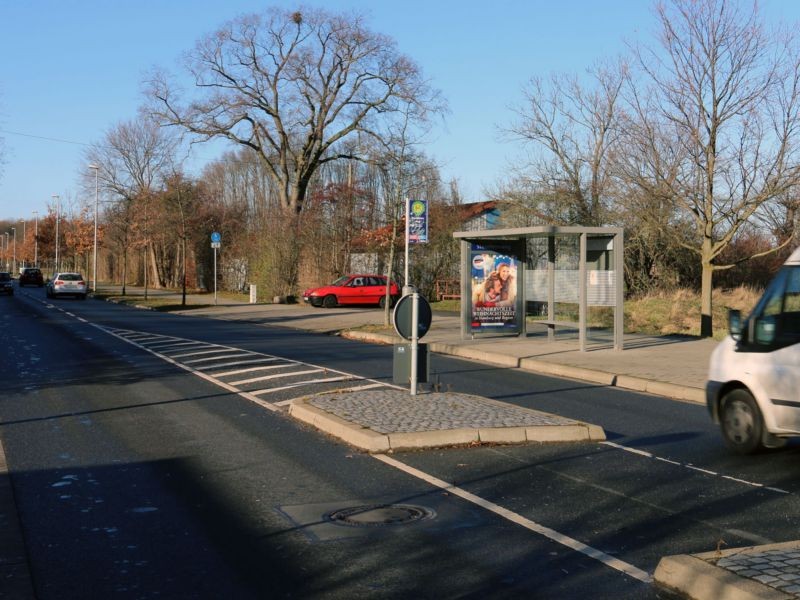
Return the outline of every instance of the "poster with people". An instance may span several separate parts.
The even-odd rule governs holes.
[[[507,248],[497,244],[489,245],[473,244],[471,252],[471,279],[472,289],[471,312],[471,328],[473,332],[489,332],[520,333],[517,304],[517,290],[518,282],[517,271],[519,262],[510,244]]]

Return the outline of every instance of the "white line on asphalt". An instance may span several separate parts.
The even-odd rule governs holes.
[[[175,359],[180,358],[203,355],[218,353],[223,352],[229,352],[231,349],[227,347],[219,346],[213,346],[212,349],[203,350],[171,355],[170,356]],[[205,348],[209,348],[208,344]]]
[[[494,503],[484,499],[463,489],[383,454],[374,454],[374,458],[443,490],[459,497],[540,535],[583,554],[644,583],[652,583],[652,575],[647,572],[570,537],[535,522]]]
[[[268,380],[283,378],[308,374],[318,373],[323,371],[323,369],[312,369],[310,370],[306,370],[289,372],[270,375],[230,382],[230,385],[236,386]]]
[[[224,389],[236,394],[245,399],[271,411],[276,412],[280,410],[279,408],[254,396],[248,392],[244,392],[193,368],[174,360],[169,357],[154,351],[136,342],[130,340],[116,333],[111,330],[95,324],[89,324],[98,329],[116,337],[133,345],[199,377],[214,384],[218,385]]]
[[[203,362],[233,358],[240,358],[248,356],[252,356],[254,353],[247,351],[241,351],[237,353],[218,356],[208,357],[186,361],[181,361],[185,364],[193,364]],[[231,351],[227,350],[229,352]]]
[[[207,365],[200,367],[195,367],[199,371],[208,371],[220,368],[240,365],[247,364],[252,364],[257,363],[264,362],[268,360],[275,360],[275,357],[267,357],[269,358],[243,360],[227,362],[211,365]]]
[[[186,350],[190,346],[201,347],[207,344],[203,342],[195,342],[197,341],[185,342],[166,341],[162,342],[155,342],[146,344],[147,347],[152,348],[157,348],[161,351],[172,351],[171,349],[178,351]]]
[[[385,384],[376,383],[368,385],[343,388],[337,388],[334,393],[339,394],[347,392],[358,391],[369,389],[373,389],[377,387],[385,387]],[[289,389],[297,387],[302,387],[303,385],[324,382],[333,382],[349,379],[346,377],[340,377],[338,378],[334,378],[311,380],[297,384],[293,384],[280,389]],[[272,403],[275,404],[273,405],[284,407],[298,398],[292,398],[285,400]]]
[[[213,374],[216,377],[224,377],[267,370],[281,368],[285,368],[296,365],[297,363],[293,362],[285,362],[281,364],[263,366],[251,367]],[[273,362],[280,359],[274,358],[266,358],[258,362]]]
[[[601,444],[634,454],[651,458],[667,463],[685,468],[711,476],[719,477],[746,485],[770,490],[778,493],[789,494],[791,492],[778,488],[770,487],[760,483],[749,481],[728,476],[687,463],[682,463],[656,456],[648,452],[607,441],[601,442]]]
[[[343,377],[312,379],[298,382],[275,388],[267,388],[260,390],[249,391],[249,393],[256,395],[262,395],[302,387],[319,383],[325,383],[352,379],[354,377],[341,376]],[[338,393],[337,389],[334,393]]]

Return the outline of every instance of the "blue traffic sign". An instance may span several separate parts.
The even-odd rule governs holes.
[[[211,235],[211,239],[212,243],[219,243],[221,240],[221,234],[218,232],[213,232]]]

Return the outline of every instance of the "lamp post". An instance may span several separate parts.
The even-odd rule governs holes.
[[[24,219],[20,219],[20,223],[22,224],[23,228],[23,234],[21,251],[21,255],[22,269],[26,266],[25,256],[26,248],[26,223]]]
[[[34,211],[35,219],[35,245],[34,266],[38,268],[38,211]]]
[[[92,292],[96,294],[97,288],[97,246],[98,208],[98,180],[99,166],[94,164],[88,165],[89,169],[93,169],[95,173],[95,196],[94,219],[94,239],[93,262]]]
[[[12,227],[13,237],[13,247],[12,270],[12,276],[13,278],[13,273],[17,271],[16,262],[16,227]]]
[[[55,264],[54,269],[55,273],[59,272],[59,233],[60,211],[60,195],[52,195],[52,197],[56,202],[57,206],[56,217],[55,247]]]
[[[10,264],[8,258],[9,258],[8,254],[9,240],[9,233],[5,231],[5,245],[6,255],[5,253],[6,259],[6,270],[9,271],[10,269]]]

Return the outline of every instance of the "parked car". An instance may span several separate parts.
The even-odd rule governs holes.
[[[13,295],[14,291],[13,286],[13,280],[10,273],[6,272],[0,272],[0,292],[9,295]]]
[[[342,305],[357,305],[376,304],[382,308],[386,305],[386,276],[371,274],[349,274],[341,277],[329,285],[306,290],[303,294],[304,301],[316,307],[324,306],[330,308]],[[395,303],[400,295],[400,290],[397,284],[392,280],[390,287],[391,306]]]
[[[73,272],[65,272],[63,273],[57,273],[47,282],[46,293],[48,298],[54,298],[71,295],[84,300],[86,299],[87,287],[84,279],[81,274]]]
[[[740,454],[748,454],[765,447],[772,448],[782,446],[789,437],[800,436],[800,248],[793,252],[766,289],[749,316],[743,320],[738,310],[729,311],[729,336],[716,347],[711,356],[706,391],[707,404],[712,420],[720,425],[725,444],[733,451]]]
[[[22,268],[18,280],[20,288],[26,285],[35,285],[41,288],[44,284],[44,279],[41,270],[38,268]]]

